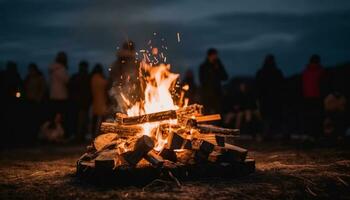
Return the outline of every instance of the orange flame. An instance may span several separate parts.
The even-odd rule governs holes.
[[[143,61],[140,66],[141,67],[150,74],[146,81],[146,86],[144,90],[144,102],[137,102],[128,109],[127,112],[128,116],[137,116],[141,114],[147,114],[169,110],[175,110],[179,108],[174,102],[172,98],[171,91],[174,87],[179,74],[171,73],[170,70],[170,65],[161,64],[158,66],[152,66]],[[156,130],[154,134],[152,131],[159,125],[159,122],[153,122],[151,123],[146,123],[142,124],[143,130],[142,134],[147,135],[151,137],[155,137],[156,141],[156,145],[154,149],[159,151],[165,147],[167,140],[162,137],[161,131]],[[127,98],[122,94],[121,95],[126,104],[130,104]],[[177,120],[168,120],[167,123],[173,124],[177,122]]]

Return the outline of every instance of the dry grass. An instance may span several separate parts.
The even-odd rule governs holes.
[[[249,154],[256,159],[257,172],[246,177],[232,180],[223,180],[215,179],[190,182],[182,182],[179,188],[175,182],[159,180],[144,188],[129,187],[119,188],[115,186],[96,186],[83,182],[75,177],[75,162],[85,149],[81,146],[47,147],[1,151],[0,165],[0,199],[115,199],[235,199],[314,199],[350,199],[350,151],[343,148],[313,148],[307,149],[294,145],[281,145],[277,146],[272,144],[250,144],[250,149],[254,150]]]

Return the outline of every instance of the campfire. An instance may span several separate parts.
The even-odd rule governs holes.
[[[203,114],[203,106],[197,104],[187,105],[189,101],[183,96],[189,86],[185,86],[176,92],[176,85],[179,75],[174,73],[170,72],[170,65],[163,64],[156,66],[147,63],[145,58],[140,67],[150,75],[144,78],[143,96],[142,100],[132,103],[128,98],[128,94],[119,93],[122,103],[126,109],[123,113],[116,113],[113,119],[103,122],[100,127],[100,135],[95,138],[92,144],[88,146],[87,151],[77,162],[77,174],[81,177],[104,181],[111,181],[124,184],[135,184],[148,182],[158,178],[171,179],[184,179],[218,177],[229,177],[247,174],[255,171],[255,161],[247,157],[247,150],[233,144],[234,139],[239,136],[239,130],[223,128],[208,124],[221,119],[220,114],[208,115]]]

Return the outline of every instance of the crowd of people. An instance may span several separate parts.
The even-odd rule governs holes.
[[[222,62],[220,61],[217,50],[213,48],[208,50],[206,58],[199,68],[199,86],[196,85],[194,72],[188,69],[180,84],[189,86],[185,97],[190,99],[190,103],[202,103],[206,114],[219,113],[224,117],[222,124],[228,127],[241,129],[245,133],[255,135],[259,133],[265,138],[281,135],[286,137],[293,133],[302,133],[315,138],[323,136],[344,136],[349,126],[349,108],[346,103],[349,98],[349,66],[331,69],[322,67],[320,55],[312,55],[305,69],[301,74],[286,78],[277,66],[274,55],[270,54],[266,56],[262,66],[256,74],[255,79],[240,79],[234,78],[227,82],[229,77]],[[68,58],[65,52],[59,52],[48,70],[48,80],[34,63],[29,64],[26,77],[22,80],[18,72],[16,63],[12,61],[7,62],[6,69],[0,72],[0,97],[3,101],[1,111],[2,133],[8,144],[36,142],[38,138],[42,141],[58,143],[69,140],[80,142],[85,140],[88,133],[93,137],[97,134],[99,125],[105,116],[115,112],[114,108],[118,107],[118,99],[108,97],[121,93],[132,93],[130,101],[137,100],[139,89],[134,86],[143,84],[139,82],[131,82],[130,80],[139,81],[138,63],[135,58],[135,45],[131,42],[126,42],[118,53],[115,61],[107,77],[101,64],[96,64],[91,71],[88,61],[80,61],[78,72],[70,76],[68,72]],[[223,86],[224,80],[228,83]]]
[[[302,136],[309,139],[330,138],[334,139],[343,137],[350,134],[350,110],[347,101],[350,97],[350,64],[345,64],[341,66],[329,68],[324,68],[321,63],[321,59],[319,55],[312,55],[304,70],[299,74],[289,77],[285,77],[277,65],[274,55],[270,54],[266,56],[261,67],[257,72],[255,78],[245,79],[233,78],[223,87],[221,87],[222,82],[227,80],[227,75],[215,49],[210,49],[207,54],[207,58],[199,69],[200,88],[201,90],[198,94],[201,98],[200,102],[205,106],[207,113],[221,113],[224,117],[223,124],[228,127],[241,129],[241,132],[256,136],[260,139],[279,138],[289,138],[292,136]]]

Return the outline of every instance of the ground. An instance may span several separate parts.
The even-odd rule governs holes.
[[[336,145],[332,147],[323,147],[301,143],[295,144],[245,142],[242,146],[246,146],[250,151],[249,156],[256,159],[256,173],[236,179],[230,180],[215,179],[187,182],[181,182],[181,188],[174,183],[158,181],[145,187],[132,187],[100,186],[90,184],[78,179],[75,175],[76,160],[84,151],[84,145],[46,146],[6,150],[1,150],[0,171],[0,199],[113,199],[211,199],[321,199],[350,199],[350,150],[342,145]]]

